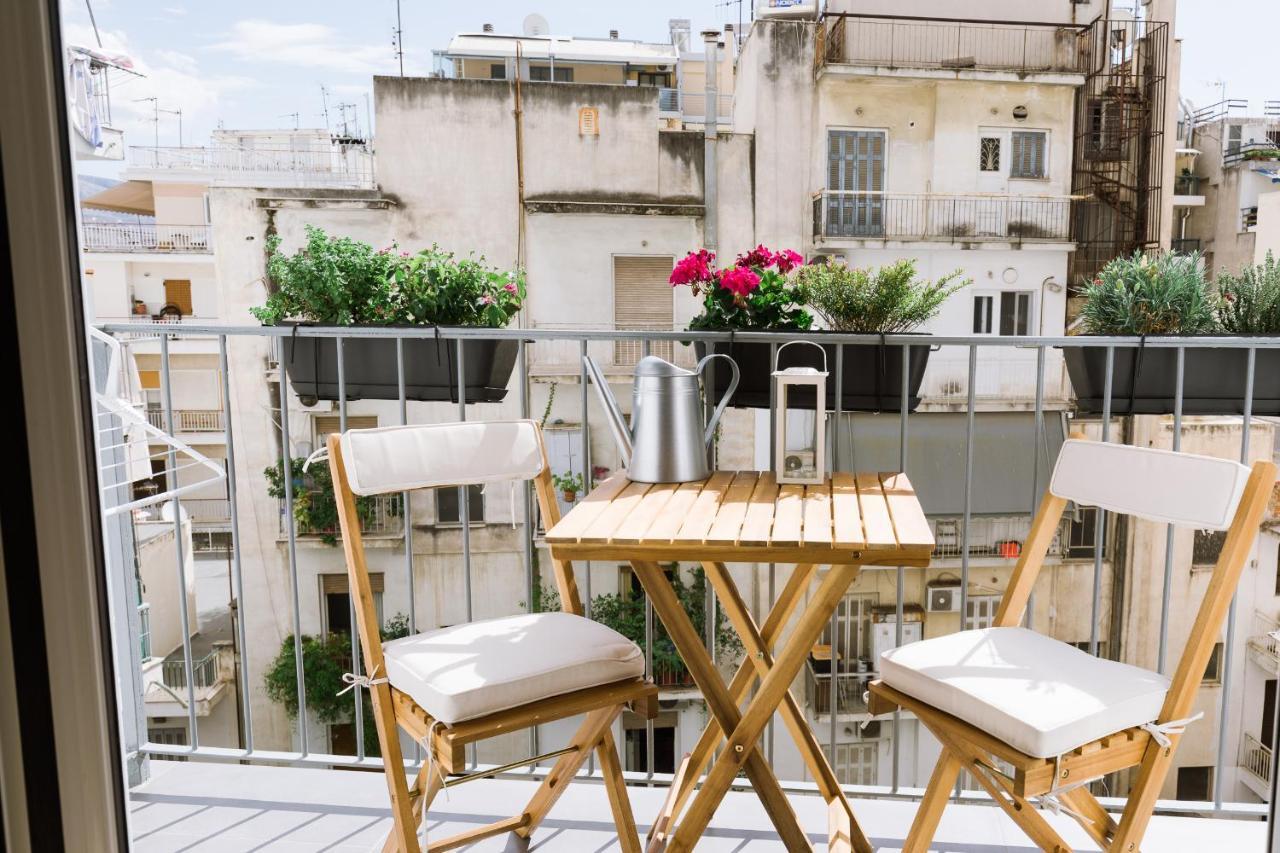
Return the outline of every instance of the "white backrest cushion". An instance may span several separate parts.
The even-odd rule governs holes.
[[[349,483],[354,494],[368,495],[425,488],[532,479],[543,470],[544,460],[536,422],[526,421],[476,422],[402,426],[349,430],[341,437],[341,449]]]
[[[1050,485],[1053,494],[1081,505],[1094,506],[1155,521],[1206,529],[1223,530],[1230,526],[1250,471],[1248,467],[1229,460],[1185,453],[1083,440],[1068,440],[1062,445]]]

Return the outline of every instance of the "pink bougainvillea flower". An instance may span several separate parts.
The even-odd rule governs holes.
[[[696,288],[699,283],[707,282],[712,279],[711,266],[715,258],[715,254],[705,249],[701,249],[697,252],[691,252],[678,262],[677,262],[669,279],[669,283],[673,286],[684,285],[692,285]]]
[[[802,255],[790,249],[785,249],[778,252],[773,259],[779,272],[785,274],[805,263]]]
[[[722,271],[719,278],[720,287],[733,293],[736,301],[740,301],[757,288],[761,278],[750,268],[739,266]]]
[[[513,294],[518,294],[518,287],[514,282],[510,282],[505,285],[503,289],[507,292]]]
[[[739,255],[736,260],[736,266],[742,268],[767,268],[775,262],[776,256],[766,247],[761,244],[749,252]]]

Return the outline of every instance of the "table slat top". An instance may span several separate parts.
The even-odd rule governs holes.
[[[547,542],[557,559],[716,559],[721,561],[850,563],[896,565],[927,565],[934,544],[932,534],[909,480],[901,473],[838,473],[817,486],[779,485],[773,473],[716,471],[705,481],[680,484],[649,484],[630,482],[622,472],[602,483],[545,535]]]

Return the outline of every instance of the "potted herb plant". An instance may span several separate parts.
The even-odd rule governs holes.
[[[804,293],[796,281],[795,272],[804,264],[800,253],[785,249],[776,253],[761,245],[737,258],[732,266],[719,270],[715,265],[715,254],[704,249],[689,254],[675,265],[669,280],[673,286],[689,286],[694,295],[702,298],[703,311],[690,322],[689,330],[807,331],[812,327],[813,317],[804,307]],[[740,380],[731,404],[744,407],[768,408],[770,395],[771,347],[767,342],[731,342],[695,343],[699,358],[711,352],[730,355],[740,367]],[[713,366],[715,396],[718,400],[728,389],[730,378],[728,370],[716,370]]]
[[[839,260],[804,267],[797,278],[811,305],[832,331],[867,334],[909,334],[937,314],[947,297],[971,283],[958,269],[934,281],[918,279],[915,260],[903,259],[874,270],[852,267]],[[849,410],[900,411],[904,353],[901,345],[872,344],[843,346],[842,407]],[[919,392],[931,349],[928,343],[910,345],[907,365],[908,411],[914,410],[920,404]],[[829,362],[834,363],[834,345],[824,345],[829,351]]]
[[[266,304],[251,311],[264,325],[387,326],[415,327],[438,326],[505,327],[517,313],[526,295],[523,274],[488,268],[481,257],[459,259],[435,246],[415,253],[397,251],[394,247],[375,251],[369,244],[344,237],[331,237],[319,228],[307,226],[305,247],[292,255],[281,253],[279,236],[268,238],[267,279],[270,291]],[[399,399],[396,339],[356,337],[343,342],[346,399]],[[404,339],[405,398],[420,401],[459,400],[455,342],[436,339]],[[339,397],[337,347],[335,338],[292,336],[284,339],[285,368],[297,394],[303,398],[335,400]],[[516,341],[471,339],[463,341],[466,402],[496,402],[504,398],[517,353]]]
[[[583,479],[581,474],[567,472],[563,474],[553,474],[552,479],[556,488],[560,490],[564,501],[569,504],[576,502],[578,494],[583,489]]]
[[[1148,256],[1139,253],[1110,261],[1085,290],[1085,302],[1080,316],[1085,335],[1138,336],[1137,346],[1114,346],[1110,412],[1116,415],[1174,413],[1176,400],[1177,349],[1144,346],[1145,336],[1171,336],[1271,334],[1279,333],[1280,273],[1274,265],[1247,269],[1238,276],[1220,275],[1216,294],[1206,281],[1200,253]],[[1183,414],[1242,414],[1246,391],[1248,353],[1244,348],[1184,348]],[[1081,412],[1096,413],[1104,411],[1106,375],[1106,347],[1064,347],[1064,357]],[[1253,413],[1280,414],[1280,374],[1271,364],[1274,350],[1257,350]]]

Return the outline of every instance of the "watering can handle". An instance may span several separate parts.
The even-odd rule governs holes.
[[[740,375],[738,366],[733,358],[723,353],[713,353],[700,360],[695,369],[696,373],[701,374],[705,366],[714,359],[722,358],[728,361],[732,370],[732,377],[729,387],[717,405],[705,429],[704,436],[704,444],[709,448],[717,424],[724,410],[727,406],[739,382]]]

